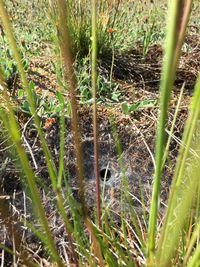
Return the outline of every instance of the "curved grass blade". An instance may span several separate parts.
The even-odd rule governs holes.
[[[0,16],[2,20],[9,43],[9,45],[13,53],[13,56],[16,62],[17,66],[22,82],[23,88],[27,95],[28,101],[30,105],[30,109],[32,114],[33,115],[35,124],[37,128],[41,143],[45,156],[46,162],[51,180],[52,185],[54,190],[56,190],[57,183],[56,179],[57,171],[53,160],[45,139],[40,123],[40,119],[37,114],[36,108],[36,104],[34,100],[33,94],[28,82],[27,78],[22,62],[20,54],[18,50],[15,38],[12,29],[6,9],[3,0],[0,0]]]
[[[181,48],[185,33],[185,31],[190,12],[191,2],[190,0],[184,2],[180,0],[170,1],[169,18],[168,22],[165,53],[163,65],[162,75],[160,89],[160,112],[157,132],[156,147],[156,167],[154,176],[154,180],[152,196],[152,200],[149,223],[148,240],[147,248],[148,252],[148,265],[151,266],[154,264],[155,242],[156,237],[157,221],[157,216],[159,204],[160,184],[161,177],[162,173],[163,157],[163,153],[165,146],[165,128],[167,120],[167,114],[171,92],[174,81]]]
[[[199,173],[198,168],[200,168],[199,160],[200,154],[199,156],[200,142],[198,137],[200,130],[197,123],[200,117],[200,74],[195,87],[195,92],[194,94],[189,117],[187,121],[186,126],[183,137],[183,142],[184,146],[180,148],[179,155],[175,172],[171,191],[168,206],[166,217],[161,236],[159,243],[157,257],[161,263],[161,260],[164,267],[169,263],[170,257],[173,253],[177,246],[179,234],[184,225],[186,219],[190,208],[194,200],[195,193],[199,186]],[[191,148],[196,153],[190,153]]]
[[[21,143],[21,139],[20,132],[12,107],[10,104],[10,100],[5,87],[5,83],[0,79],[0,84],[4,90],[3,89],[3,94],[6,107],[6,112],[4,107],[0,109],[0,115],[4,123],[4,124],[8,131],[16,148],[21,163],[22,169],[25,175],[31,194],[35,207],[43,229],[46,234],[46,245],[49,249],[53,258],[59,266],[63,267],[64,265],[61,260],[59,256],[51,234],[47,219],[45,213],[36,184],[36,178],[30,165],[29,160],[27,156]]]
[[[13,52],[14,57],[17,63],[18,68],[22,81],[24,89],[27,94],[28,100],[30,104],[31,112],[33,115],[35,123],[37,128],[41,143],[45,156],[46,162],[51,180],[52,185],[53,189],[57,196],[57,204],[59,209],[62,208],[60,213],[63,217],[65,224],[65,228],[68,229],[69,236],[71,232],[69,221],[66,220],[66,215],[64,216],[64,203],[63,198],[62,198],[59,193],[59,189],[57,192],[57,173],[51,153],[48,148],[43,132],[40,125],[40,120],[37,114],[34,99],[32,96],[32,91],[30,90],[25,71],[24,70],[21,60],[19,50],[18,52],[17,46],[12,29],[10,24],[8,15],[5,8],[3,1],[1,0],[0,3],[0,13],[3,23],[9,42],[9,44]],[[9,107],[9,112],[12,112],[11,107]],[[15,127],[17,127],[16,121],[11,123],[15,123]],[[33,174],[34,177],[32,170],[30,170],[32,176]],[[32,168],[28,165],[25,166],[27,167]],[[63,139],[61,139],[62,141],[63,143]],[[25,153],[24,150],[23,153]]]

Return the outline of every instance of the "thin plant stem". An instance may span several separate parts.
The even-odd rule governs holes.
[[[200,257],[200,245],[198,245],[198,246],[195,250],[195,252],[193,256],[191,258],[187,266],[188,267],[196,267],[200,265],[200,259],[199,261]]]
[[[182,97],[185,84],[185,82],[181,88],[181,91],[179,97],[176,107],[173,118],[172,124],[168,135],[169,135],[166,146],[163,158],[163,162],[162,167],[163,169],[169,152],[170,143],[171,143],[172,136],[174,129],[179,110],[181,102]]]
[[[16,120],[12,107],[10,104],[9,96],[7,94],[5,88],[5,92],[3,94],[9,116],[9,118],[2,109],[0,113],[1,117],[12,138],[12,140],[15,145],[21,162],[22,168],[25,174],[35,206],[37,210],[41,224],[46,234],[46,246],[48,246],[54,259],[57,262],[58,266],[62,267],[64,266],[58,254],[58,252],[55,246],[54,241],[51,234],[48,223],[43,206],[42,207],[42,202],[39,195],[38,189],[37,189],[35,176],[30,166],[28,158],[21,143],[21,138],[19,132],[20,132]],[[0,84],[3,88],[4,84],[0,79]]]
[[[166,216],[163,228],[159,242],[158,247],[158,258],[162,259],[165,255],[166,258],[166,251],[164,249],[167,245],[169,238],[169,234],[171,226],[171,222],[175,220],[174,217],[174,209],[177,209],[176,214],[185,210],[184,205],[189,207],[192,200],[191,192],[189,192],[189,184],[192,183],[191,179],[194,179],[193,185],[191,185],[193,191],[197,188],[198,184],[194,185],[197,183],[195,169],[198,165],[196,164],[195,160],[190,164],[189,168],[191,169],[191,173],[188,175],[192,178],[187,178],[186,183],[187,181],[187,187],[184,189],[187,190],[183,199],[180,201],[179,193],[181,185],[182,185],[185,171],[186,164],[189,156],[190,147],[191,147],[198,119],[199,119],[200,109],[199,98],[200,100],[200,76],[199,74],[195,88],[195,91],[192,103],[189,117],[187,121],[186,126],[183,137],[183,142],[184,146],[180,148],[179,155],[175,172],[173,179],[172,187],[168,203],[168,207]],[[179,219],[177,227],[175,227],[179,229],[182,224],[183,226],[185,215],[178,218]],[[176,229],[173,229],[174,232],[173,237],[174,239],[176,237],[175,233]],[[198,147],[196,144],[195,148],[198,152]],[[179,209],[176,208],[178,207],[177,201],[179,204]],[[186,193],[188,193],[188,197],[186,197]],[[178,210],[182,209],[182,211]],[[184,212],[187,213],[187,211]]]
[[[5,32],[7,36],[11,50],[12,50],[14,59],[15,59],[22,82],[23,88],[27,95],[28,101],[30,105],[30,109],[32,114],[33,114],[35,124],[37,128],[41,143],[45,156],[46,162],[51,180],[52,185],[54,190],[55,190],[57,185],[56,178],[56,173],[57,173],[55,165],[52,159],[52,157],[51,153],[48,148],[43,132],[40,125],[40,120],[37,114],[36,107],[36,105],[34,101],[34,98],[30,89],[25,71],[22,62],[21,58],[14,35],[12,29],[6,9],[4,5],[4,1],[0,0],[0,16],[2,19],[3,25],[5,29]]]
[[[98,130],[97,109],[97,16],[97,5],[96,0],[92,0],[92,81],[93,101],[93,126],[94,146],[94,152],[95,168],[96,188],[96,193],[97,213],[97,218],[99,226],[101,226],[101,195],[100,184],[99,165],[99,161],[98,140]]]
[[[57,183],[56,170],[52,156],[49,150],[44,137],[40,124],[40,120],[38,116],[36,111],[36,107],[33,99],[31,90],[29,89],[29,85],[27,79],[26,74],[24,70],[19,51],[18,50],[17,46],[12,29],[10,24],[8,15],[5,8],[2,0],[0,2],[0,13],[9,42],[9,46],[10,45],[13,52],[14,57],[17,63],[18,69],[21,76],[23,86],[25,91],[26,91],[30,105],[31,111],[33,115],[34,119],[39,135],[42,147],[45,155],[46,161],[54,192],[57,193]],[[42,217],[42,211],[40,212],[39,213],[40,209],[38,209],[39,218],[44,221],[44,218],[40,218],[41,215]],[[61,137],[61,144],[63,147],[63,137]],[[57,202],[58,207],[62,206],[61,205],[61,204]],[[57,200],[61,200],[62,199],[57,196]],[[55,252],[55,249],[52,248],[52,251]],[[35,200],[39,201],[36,197]],[[38,202],[36,206],[39,205]],[[34,192],[34,190],[30,189],[31,190]],[[46,235],[50,236],[49,234]],[[28,165],[25,166],[28,167]],[[59,183],[61,183],[60,180]],[[63,198],[62,201],[63,203]],[[61,215],[63,214],[62,212]],[[70,227],[65,227],[68,228]],[[48,242],[51,243],[53,242]]]
[[[69,220],[67,217],[66,211],[65,210],[63,198],[60,189],[58,189],[57,194],[57,203],[60,213],[62,216],[64,223],[66,233],[68,233],[69,242],[71,249],[73,257],[74,262],[76,267],[79,267],[78,256],[75,248],[73,234],[73,229]]]
[[[112,49],[112,59],[111,63],[110,76],[109,80],[110,84],[110,90],[111,88],[113,74],[114,65],[115,57],[115,50],[113,38],[113,33],[111,33],[111,37]]]
[[[75,147],[75,155],[77,163],[77,172],[79,184],[79,193],[80,201],[82,209],[82,215],[85,223],[88,228],[89,223],[87,207],[85,200],[85,194],[84,173],[82,149],[79,124],[78,107],[76,96],[76,92],[77,84],[75,75],[73,67],[72,50],[71,49],[70,38],[68,29],[68,25],[66,25],[66,16],[68,15],[67,8],[66,4],[64,0],[57,0],[58,8],[59,19],[58,26],[58,35],[60,43],[61,55],[63,64],[64,72],[64,76],[67,86],[69,90],[71,104],[72,116],[72,128]],[[98,258],[102,258],[99,244],[93,238],[93,243],[95,247],[98,247]],[[94,234],[91,232],[92,236]]]
[[[86,217],[85,223],[89,232],[90,232],[91,237],[93,245],[93,249],[95,257],[95,259],[98,259],[98,265],[101,267],[105,267],[104,261],[103,258],[101,251],[101,245],[100,247],[99,242],[97,236],[97,235],[94,230],[94,227],[91,221],[87,218]]]
[[[9,207],[8,201],[7,199],[2,197],[3,196],[2,192],[0,192],[2,196],[1,195],[0,204],[0,211],[1,225],[4,224],[8,233],[10,240],[12,239],[14,244],[15,244],[15,250],[12,252],[13,256],[18,257],[20,258],[22,262],[26,265],[29,264],[28,266],[34,266],[34,263],[33,263],[28,255],[27,249],[22,247],[22,237],[17,229],[16,228],[14,223],[13,225],[13,214],[11,214],[11,211]]]
[[[165,145],[165,129],[167,118],[167,114],[171,92],[174,81],[179,57],[180,57],[180,52],[185,33],[185,31],[189,16],[190,12],[191,2],[190,0],[186,3],[180,0],[170,2],[168,29],[166,41],[166,50],[164,59],[163,68],[160,88],[161,92],[160,101],[160,113],[157,132],[156,149],[156,167],[154,176],[154,180],[152,196],[152,200],[149,223],[148,240],[148,266],[152,266],[154,264],[155,242],[156,237],[157,221],[157,216],[159,204],[160,184],[161,177],[162,173],[163,159],[163,153]]]
[[[64,98],[60,93],[61,103],[61,109],[60,126],[60,142],[59,159],[59,164],[58,177],[57,181],[58,179],[57,187],[60,188],[61,188],[62,184],[62,180],[64,169],[64,158],[65,140],[65,107]]]
[[[186,266],[186,263],[188,260],[192,250],[193,250],[196,240],[197,241],[199,234],[200,228],[200,224],[198,223],[195,228],[192,236],[191,239],[189,247],[184,259],[184,266]],[[200,261],[199,262],[200,256],[200,244],[198,244],[197,248],[195,250],[193,255],[190,259],[188,263],[187,267],[195,267],[199,265]]]
[[[198,242],[199,235],[200,231],[200,224],[198,221],[197,224],[195,226],[194,230],[193,230],[191,238],[190,237],[188,248],[184,257],[184,262],[183,260],[184,267],[188,261],[189,257],[190,259],[191,253],[192,251],[195,246],[195,243]]]
[[[79,194],[80,200],[82,207],[83,216],[85,217],[87,213],[85,198],[84,171],[83,162],[82,149],[80,133],[79,125],[78,106],[76,96],[76,92],[77,84],[73,67],[73,63],[71,46],[69,33],[67,23],[68,12],[66,2],[63,0],[57,0],[59,18],[58,23],[58,36],[60,44],[61,54],[63,65],[64,72],[64,76],[70,96],[72,115],[72,129],[75,147],[75,154],[77,165],[77,173],[79,184]]]

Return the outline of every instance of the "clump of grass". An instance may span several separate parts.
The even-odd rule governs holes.
[[[97,3],[97,14],[98,12],[97,21],[97,54],[100,56],[111,55],[114,47],[115,51],[127,50],[133,46],[138,41],[143,47],[144,54],[146,54],[150,45],[161,40],[164,32],[160,31],[161,26],[158,21],[159,16],[165,17],[164,15],[162,4],[157,5],[151,1],[146,1],[145,3],[139,2],[140,3],[129,1],[125,2],[121,0],[114,1],[101,1]],[[81,59],[90,54],[91,46],[91,34],[92,28],[90,19],[91,15],[90,0],[79,1],[75,0],[76,1],[67,0],[66,2],[69,14],[67,23],[71,39],[72,50],[74,57]],[[56,25],[56,3],[51,2],[50,15]],[[162,27],[164,30],[164,25]]]
[[[72,54],[79,59],[83,58],[89,54],[91,49],[91,33],[92,29],[91,22],[91,14],[90,1],[87,0],[81,1],[74,0],[76,1],[67,0],[66,3],[68,10],[68,14],[66,23],[68,28],[71,39]],[[97,19],[97,53],[108,53],[111,49],[111,40],[109,35],[107,31],[109,27],[114,29],[117,22],[117,18],[119,14],[119,8],[122,0],[117,0],[119,1],[99,2],[97,4],[97,9],[99,15]],[[55,23],[57,18],[56,9],[56,3],[51,3],[50,13],[53,20]]]

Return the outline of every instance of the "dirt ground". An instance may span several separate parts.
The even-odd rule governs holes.
[[[129,188],[133,206],[140,215],[142,207],[141,200],[141,189],[143,193],[147,215],[151,199],[152,178],[154,167],[153,160],[158,108],[158,105],[148,108],[142,108],[129,116],[123,114],[120,103],[116,103],[111,106],[107,106],[102,104],[98,106],[99,137],[100,169],[100,174],[102,181],[102,188],[105,187],[104,201],[110,205],[111,210],[117,214],[120,209],[120,194],[122,175],[122,169],[120,168],[112,128],[111,117],[114,117],[122,147],[122,157],[125,164],[125,173],[129,183]],[[125,54],[117,55],[115,59],[113,78],[119,85],[121,91],[120,102],[126,101],[130,104],[147,99],[159,100],[159,87],[162,58],[162,48],[156,44],[149,51],[146,57],[142,56],[142,51],[139,47]],[[169,131],[181,88],[185,82],[184,93],[181,103],[168,158],[162,181],[161,207],[160,211],[161,215],[165,207],[181,136],[188,112],[188,106],[190,102],[200,65],[200,43],[197,35],[187,36],[186,44],[190,45],[190,51],[182,53],[180,64],[177,74],[169,112],[169,122],[167,127]],[[46,257],[40,241],[21,223],[24,219],[28,221],[34,220],[30,199],[26,186],[22,185],[19,178],[21,171],[20,166],[15,164],[17,160],[14,156],[15,151],[13,147],[7,147],[6,138],[2,133],[0,147],[0,159],[2,163],[0,170],[0,181],[1,193],[16,223],[16,227],[23,237],[24,243],[28,243],[30,252],[41,265],[41,260]],[[65,258],[61,242],[67,243],[66,238],[63,234],[64,230],[55,208],[53,195],[50,186],[49,176],[45,164],[45,159],[43,155],[37,133],[32,120],[18,112],[18,118],[23,135],[22,140],[36,174],[40,178],[39,185],[44,206],[53,232],[62,256]],[[95,189],[92,120],[92,106],[86,105],[80,107],[79,113],[84,158],[87,204],[94,209],[95,201]],[[36,84],[38,93],[46,91],[53,96],[57,89],[55,76],[48,64],[42,57],[32,60],[29,76]],[[76,199],[78,189],[76,176],[73,139],[70,127],[70,119],[66,118],[65,168],[68,170],[73,193]],[[45,129],[46,119],[42,119],[46,139],[53,156],[56,165],[58,165],[59,155],[59,118],[56,118],[50,127]],[[12,249],[12,242],[1,221],[0,232],[0,242]],[[99,64],[99,70],[106,78],[110,69],[111,59],[107,58],[102,58]],[[5,259],[5,266],[10,266],[13,257],[6,253],[1,255]],[[65,186],[63,182],[63,192],[65,192]],[[10,87],[14,86],[11,81]],[[107,177],[104,176],[107,171]]]

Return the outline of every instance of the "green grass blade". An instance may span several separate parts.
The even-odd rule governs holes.
[[[20,54],[18,50],[16,41],[13,32],[6,9],[5,5],[3,0],[0,0],[0,16],[2,20],[9,43],[11,49],[13,53],[13,56],[16,61],[19,72],[22,82],[25,93],[26,92],[32,115],[33,115],[35,124],[37,128],[41,143],[45,156],[46,162],[51,180],[52,185],[55,191],[57,185],[56,176],[57,171],[56,170],[54,163],[52,159],[52,156],[48,148],[42,129],[41,130],[40,120],[37,114],[36,108],[36,104],[35,104],[33,95],[28,82],[27,78],[22,62]]]
[[[198,221],[197,224],[196,224],[191,237],[188,247],[187,251],[185,255],[183,263],[184,263],[185,266],[186,264],[187,263],[192,251],[193,251],[194,246],[195,248],[195,243],[198,242],[199,235],[200,231],[200,224]],[[196,254],[196,251],[195,252]]]
[[[61,108],[60,125],[60,141],[59,158],[59,163],[57,183],[57,188],[61,188],[62,184],[62,178],[64,174],[64,160],[65,142],[65,107],[64,98],[61,94],[60,97],[62,99],[62,103],[59,103],[63,106]]]
[[[158,258],[166,261],[169,260],[170,256],[175,248],[178,241],[178,235],[183,226],[190,207],[192,203],[193,199],[194,193],[197,189],[199,185],[198,174],[198,170],[199,164],[197,159],[199,156],[199,149],[200,143],[198,139],[193,136],[198,136],[199,128],[197,127],[197,123],[200,117],[200,74],[195,87],[195,92],[194,94],[189,117],[187,121],[186,126],[184,133],[183,140],[184,147],[181,147],[173,180],[172,189],[170,195],[166,217],[158,248]],[[174,238],[169,238],[169,232],[173,237]],[[190,152],[191,148],[195,154]],[[176,210],[176,214],[174,214],[174,210]],[[172,229],[172,221],[174,228]],[[190,163],[188,166],[188,161]]]
[[[171,142],[172,136],[176,122],[179,110],[179,109],[181,102],[183,94],[184,87],[184,83],[183,86],[182,86],[178,101],[178,103],[177,103],[173,118],[172,124],[169,132],[169,136],[167,142],[164,155],[163,158],[163,163],[162,167],[163,169],[165,164],[169,151],[170,144]]]
[[[64,266],[58,254],[58,252],[55,246],[54,241],[51,234],[48,223],[39,193],[36,184],[36,178],[29,163],[29,160],[27,156],[21,143],[21,139],[20,132],[18,125],[16,121],[15,115],[10,104],[10,101],[5,89],[4,97],[7,108],[8,114],[4,109],[0,109],[0,115],[10,135],[18,153],[22,168],[23,171],[27,180],[33,201],[36,208],[37,213],[41,223],[44,231],[46,234],[46,244],[48,244],[48,246],[51,252],[52,256],[59,266]],[[2,80],[1,81],[0,79],[0,84],[3,88],[4,84]]]
[[[156,147],[156,167],[154,176],[154,180],[152,196],[152,200],[149,223],[148,240],[147,248],[148,252],[148,262],[149,266],[152,266],[154,259],[155,247],[155,243],[157,224],[157,216],[159,204],[160,185],[160,181],[162,173],[163,157],[163,153],[165,146],[165,129],[167,118],[167,114],[171,92],[175,77],[178,61],[180,55],[180,51],[182,44],[189,15],[188,9],[184,9],[184,5],[182,1],[178,0],[176,1],[170,1],[169,16],[167,38],[166,36],[165,53],[161,80],[160,91],[160,112],[157,132]]]
[[[196,249],[195,250],[195,251],[188,264],[187,267],[196,267],[200,266],[200,245],[198,245]]]
[[[94,156],[95,166],[96,190],[96,196],[97,214],[97,218],[99,226],[101,225],[101,196],[100,187],[99,162],[98,141],[98,131],[97,110],[97,2],[96,0],[92,0],[92,81],[93,101],[93,126],[94,146]]]

